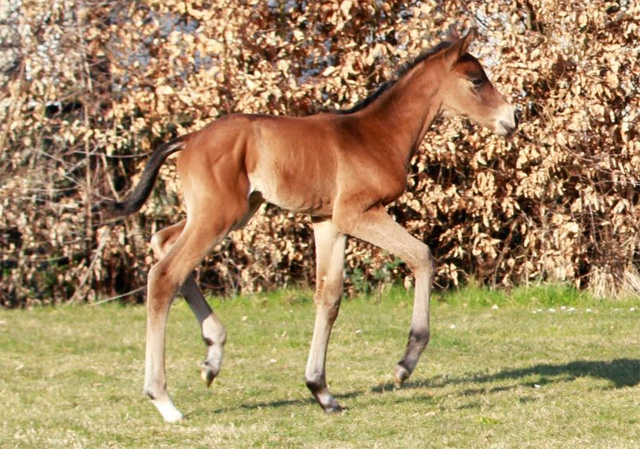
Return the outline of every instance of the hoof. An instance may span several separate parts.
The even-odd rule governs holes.
[[[166,423],[177,423],[183,420],[184,419],[184,415],[178,411],[176,410],[177,413],[171,414],[164,417]]]
[[[152,402],[155,406],[162,416],[165,422],[170,423],[175,423],[181,421],[185,416],[176,408],[171,400],[168,397],[163,400],[152,400]]]
[[[335,404],[336,405],[329,406],[323,409],[327,415],[330,415],[341,414],[345,412],[345,409],[340,406],[341,405]]]
[[[397,387],[401,387],[405,381],[409,378],[411,373],[404,367],[402,365],[398,365],[395,367],[394,378],[394,382]]]
[[[215,373],[208,365],[204,364],[202,365],[201,376],[202,380],[203,380],[208,388],[211,384],[215,378]]]

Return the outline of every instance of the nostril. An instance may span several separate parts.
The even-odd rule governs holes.
[[[511,135],[516,130],[517,124],[515,126],[504,121],[499,121],[500,125],[501,125],[505,132],[505,135]]]

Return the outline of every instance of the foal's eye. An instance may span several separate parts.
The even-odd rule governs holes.
[[[476,88],[480,88],[484,83],[484,79],[482,78],[473,78],[469,80],[473,85]]]

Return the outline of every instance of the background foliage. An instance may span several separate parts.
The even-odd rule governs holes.
[[[0,294],[4,305],[95,299],[97,295],[117,295],[142,287],[152,258],[147,242],[152,232],[178,220],[183,213],[173,163],[164,166],[153,197],[139,214],[116,223],[99,223],[90,214],[91,205],[105,197],[121,198],[136,180],[150,151],[161,142],[199,128],[219,116],[235,112],[301,115],[351,106],[389,77],[401,62],[438,43],[448,28],[479,27],[480,34],[471,51],[482,60],[495,84],[523,110],[522,130],[511,140],[503,140],[462,120],[440,119],[429,133],[411,167],[408,192],[389,210],[415,235],[427,242],[438,259],[437,283],[445,288],[472,277],[486,284],[507,286],[539,279],[569,281],[601,295],[637,288],[639,253],[637,177],[640,173],[639,107],[640,65],[640,3],[627,0],[592,2],[584,0],[317,1],[100,1],[58,0],[54,2],[8,0],[0,9],[0,149],[0,232],[1,262]],[[313,280],[313,243],[308,221],[267,206],[242,232],[236,232],[207,260],[199,275],[206,288],[221,292],[257,290]],[[364,291],[379,282],[411,278],[405,266],[371,247],[351,240],[347,258],[350,288]]]

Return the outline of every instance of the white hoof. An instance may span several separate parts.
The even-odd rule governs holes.
[[[169,423],[174,423],[179,421],[184,418],[183,414],[175,407],[171,399],[168,398],[164,400],[152,400],[153,403],[158,410],[161,414],[165,421]]]

